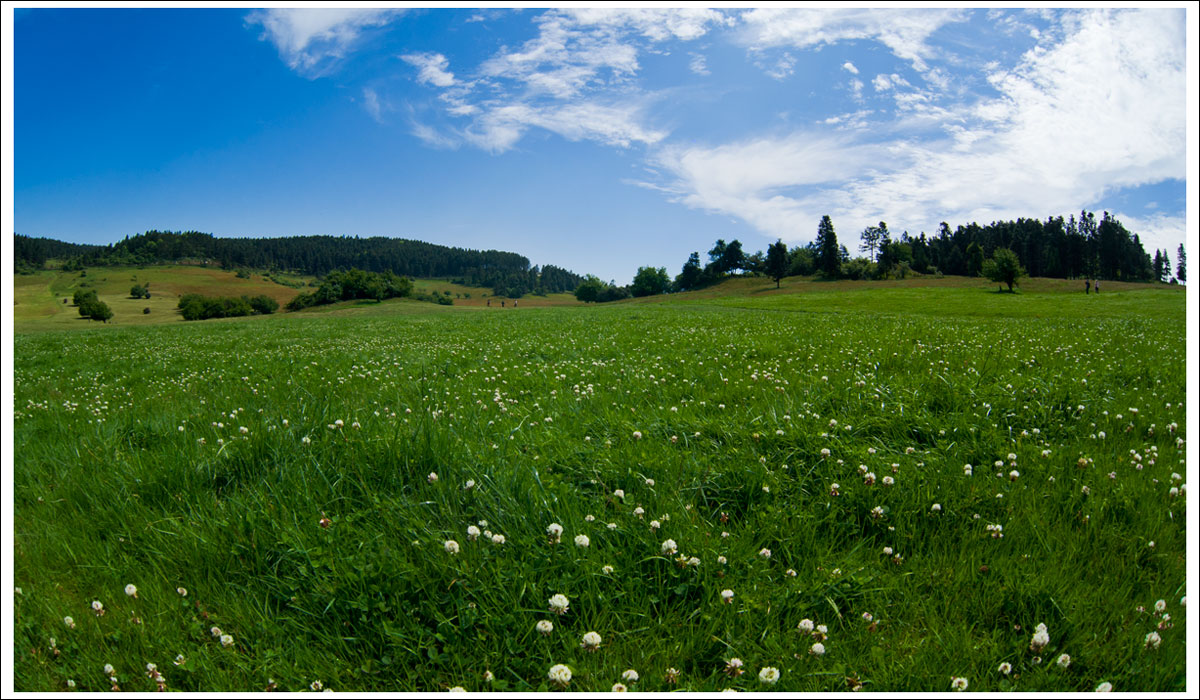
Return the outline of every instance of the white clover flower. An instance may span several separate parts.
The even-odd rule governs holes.
[[[452,555],[458,554],[460,550],[459,544],[453,540],[447,540],[444,544],[444,548],[446,552]]]
[[[1034,653],[1039,652],[1048,645],[1050,641],[1047,628],[1043,623],[1039,623],[1031,640],[1029,647]]]
[[[1160,613],[1164,612],[1166,608],[1166,604],[1165,600],[1161,599],[1156,602],[1154,608],[1156,613]]]
[[[551,597],[549,601],[550,610],[560,615],[564,614],[567,612],[569,605],[569,598],[563,594],[559,593]]]
[[[641,431],[633,431],[632,435],[635,440],[639,440],[642,439],[643,435]]]
[[[654,487],[656,483],[654,479],[650,478],[646,478],[648,479],[645,479],[645,485],[649,487]]]
[[[494,544],[501,545],[505,543],[506,539],[504,535],[497,533],[492,535],[491,539]]]
[[[476,486],[476,482],[472,479],[468,479],[464,485],[464,490],[472,490]]]
[[[759,552],[759,554],[762,558],[767,559],[771,558],[772,554],[771,550],[767,548],[762,548]]]
[[[65,626],[70,629],[76,629],[76,624],[74,620],[71,616],[64,616],[63,621]]]
[[[622,673],[622,680],[628,683],[634,683],[638,681],[640,677],[637,671],[633,669],[628,669]]]
[[[584,650],[591,652],[597,650],[601,643],[601,636],[597,633],[593,631],[589,631],[583,635],[580,645]]]
[[[479,528],[474,525],[470,525],[467,529],[467,535],[469,540],[474,541],[480,536],[481,532]]]
[[[431,472],[427,477],[427,481],[431,484],[437,482],[439,477],[436,472]]]
[[[728,604],[732,603],[734,597],[734,593],[732,589],[726,589],[720,592],[721,597],[724,603]]]
[[[611,689],[612,692],[617,693],[623,692],[627,692],[628,690],[627,686],[619,682],[613,685]]]
[[[223,646],[227,647],[231,647],[234,643],[234,639],[232,635],[226,634],[220,635],[220,642]]]
[[[1012,668],[1011,663],[1007,662],[1002,662],[998,667],[998,672],[1007,675],[1011,674]]]
[[[486,670],[483,675],[484,682],[490,683],[495,680],[494,674],[490,670]]]
[[[179,587],[175,590],[177,590],[177,594],[181,596],[182,597],[186,597],[188,594],[187,589],[183,587]]]
[[[645,510],[639,506],[634,509],[633,514],[639,518],[643,517]]]
[[[661,552],[665,555],[671,555],[676,553],[677,549],[677,543],[672,539],[666,539],[661,546]]]
[[[1100,684],[1096,687],[1095,692],[1112,692],[1113,688],[1112,683],[1105,681]]]
[[[590,546],[590,539],[587,535],[582,534],[575,536],[574,541],[575,545],[582,548],[586,548]]]
[[[92,608],[97,615],[104,615],[104,608],[102,602],[98,600],[94,600],[91,604]]]
[[[606,565],[602,567],[602,572],[607,575],[614,573],[614,567],[610,565]]]
[[[942,506],[938,503],[936,503],[932,505],[931,510],[933,512],[941,512],[942,508]]]
[[[106,663],[103,668],[105,675],[111,676],[115,674],[115,669],[112,664]]]
[[[174,661],[174,665],[178,666],[182,665],[186,662],[186,658],[182,654],[178,654]]]
[[[617,489],[613,492],[613,496],[617,498],[624,499],[625,493],[623,489]]]
[[[649,525],[652,530],[656,530],[660,528],[661,527],[661,523],[657,520],[652,520],[649,524]]]
[[[124,590],[127,596],[137,598],[137,587],[133,584],[127,584]]]
[[[557,523],[551,523],[546,529],[547,534],[552,538],[556,540],[560,538],[563,531],[563,527]]]
[[[214,626],[210,628],[210,634],[215,638],[219,638],[223,633],[219,627]]]
[[[824,655],[826,650],[824,645],[820,642],[816,642],[811,646],[810,650],[810,654],[817,656],[821,656]]]
[[[1145,647],[1153,649],[1158,649],[1162,640],[1160,635],[1156,632],[1153,631],[1145,636]]]
[[[951,686],[953,690],[961,692],[966,690],[968,686],[968,680],[964,677],[954,677],[951,682]]]
[[[1067,653],[1063,653],[1056,659],[1056,663],[1059,668],[1065,669],[1069,667],[1071,662],[1071,658]]]
[[[467,692],[465,688],[461,686],[454,686],[447,691],[450,693],[465,693]]]
[[[760,670],[758,677],[760,682],[766,685],[775,685],[778,681],[780,677],[780,673],[778,669],[774,667],[765,667]]]
[[[804,633],[811,633],[814,629],[814,624],[812,620],[805,618],[800,621],[798,625],[799,630]]]
[[[725,565],[727,562],[727,558],[723,555],[719,555],[717,558],[717,563],[721,565]]]
[[[572,672],[568,666],[561,664],[556,664],[549,669],[548,676],[550,681],[561,687],[568,685],[572,677]]]
[[[694,556],[687,559],[686,564],[692,567],[697,567],[701,564],[701,560],[697,557]]]
[[[543,635],[550,635],[553,631],[553,623],[548,620],[541,620],[536,625],[536,630]]]

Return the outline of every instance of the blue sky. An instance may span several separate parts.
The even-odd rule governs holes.
[[[383,235],[523,253],[535,264],[554,264],[626,284],[640,265],[663,266],[674,276],[692,251],[707,252],[716,238],[739,239],[750,252],[779,239],[798,245],[813,239],[821,216],[829,213],[841,240],[854,250],[862,228],[883,219],[893,231],[934,232],[939,225],[1111,210],[1153,250],[1185,241],[1188,99],[1185,13],[1182,9],[691,9],[17,9],[13,18],[13,201],[16,233],[106,244],[148,229],[199,230],[222,236]]]

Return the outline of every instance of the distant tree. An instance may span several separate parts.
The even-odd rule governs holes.
[[[816,267],[814,251],[816,246],[812,243],[804,247],[797,246],[789,251],[789,265],[788,276],[809,275],[815,271]]]
[[[877,251],[888,236],[886,223],[881,221],[878,226],[867,226],[860,235],[861,243],[859,248],[860,252],[868,252],[870,261],[877,261]]]
[[[766,273],[766,259],[763,251],[758,251],[745,257],[742,270],[756,275]]]
[[[983,274],[994,282],[1007,284],[1009,292],[1013,292],[1013,286],[1019,278],[1023,277],[1025,273],[1015,253],[1007,248],[997,248],[993,253],[993,257],[985,262],[983,266]]]
[[[703,273],[703,269],[700,265],[699,255],[698,252],[693,252],[674,281],[675,289],[679,291],[688,291],[698,288],[701,277]]]
[[[1187,282],[1186,257],[1185,246],[1181,243],[1177,250],[1176,277],[1180,282]]]
[[[583,282],[579,284],[574,293],[577,299],[582,302],[598,302],[606,284],[594,275],[587,275]]]
[[[967,275],[973,277],[977,276],[982,272],[984,263],[984,257],[983,250],[977,242],[972,241],[966,248],[966,261]]]
[[[781,239],[777,239],[776,243],[772,244],[768,247],[765,266],[766,272],[777,284],[777,289],[780,288],[781,279],[789,274],[790,262],[788,252],[786,245],[782,243]]]
[[[639,267],[632,283],[631,290],[632,296],[639,297],[662,294],[669,290],[671,281],[668,276],[665,268]]]
[[[746,257],[743,250],[742,245],[739,240],[734,239],[726,246],[721,255],[718,262],[718,271],[721,273],[730,273],[736,270],[744,269],[746,265]]]
[[[97,294],[94,289],[79,289],[74,292],[73,299],[73,304],[76,306],[81,306],[84,300],[91,298],[96,298]]]
[[[1159,282],[1163,282],[1164,268],[1163,251],[1155,249],[1155,252],[1153,262],[1153,268],[1155,280]],[[1169,265],[1166,269],[1169,275]]]
[[[139,284],[132,287],[130,291],[130,296],[135,299],[139,299],[144,296],[148,297],[149,292],[148,292],[147,288]]]
[[[837,278],[841,265],[841,257],[836,235],[831,219],[828,215],[823,215],[818,227],[817,244],[819,252],[818,267],[825,276],[831,278]]]
[[[249,304],[255,313],[264,314],[273,314],[279,307],[278,301],[266,295],[259,295],[249,299]]]
[[[143,314],[149,314],[151,313],[151,309],[149,307],[145,307],[143,310]]]
[[[1168,251],[1165,249],[1162,250],[1162,264],[1163,268],[1159,277],[1159,280],[1164,283],[1168,282],[1172,275],[1171,263]]]

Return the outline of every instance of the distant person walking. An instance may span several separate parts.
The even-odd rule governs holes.
[[[502,308],[505,308],[505,304],[506,304],[505,300],[502,300],[501,302]]]
[[[517,300],[514,300],[514,308],[517,308]]]
[[[1097,293],[1097,295],[1100,291],[1099,280],[1097,280],[1094,286]]]
[[[492,306],[491,305],[491,301],[492,300],[488,299],[487,304],[488,307]]]
[[[1091,284],[1091,282],[1089,278],[1085,283],[1085,294],[1090,294]]]

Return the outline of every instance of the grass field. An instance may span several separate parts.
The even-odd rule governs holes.
[[[1182,289],[1111,285],[1099,297],[1032,280],[1015,296],[961,279],[851,285],[786,279],[783,291],[762,279],[731,281],[725,289],[603,306],[521,309],[516,313],[397,300],[300,314],[140,326],[79,323],[66,333],[18,317],[14,351],[14,672],[17,690],[310,690],[611,690],[618,682],[633,690],[949,691],[960,677],[971,691],[1090,691],[1106,681],[1119,691],[1183,691],[1186,681],[1185,305]],[[42,293],[18,288],[18,310]],[[46,299],[70,295],[47,280]]]

